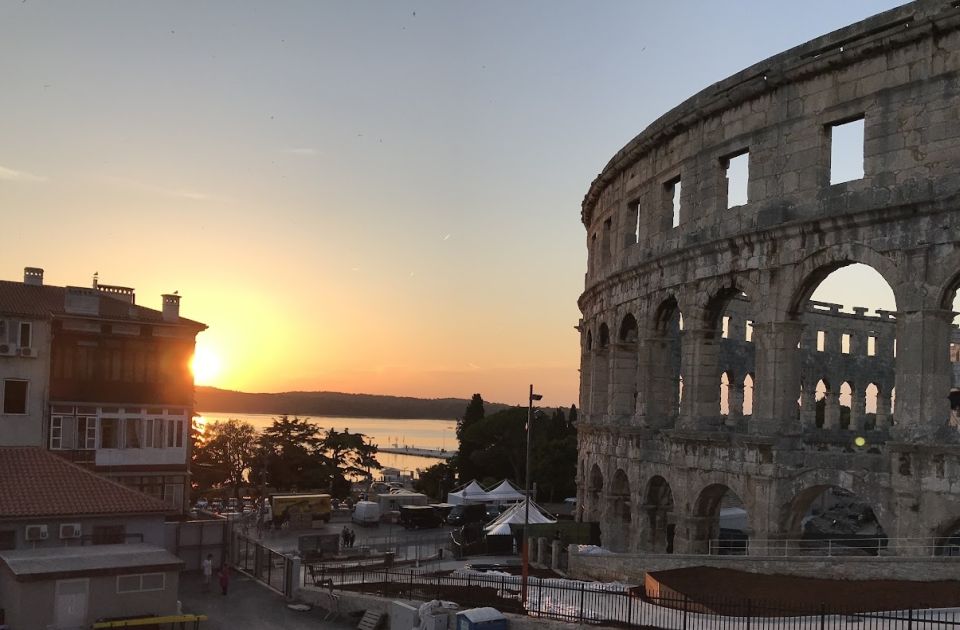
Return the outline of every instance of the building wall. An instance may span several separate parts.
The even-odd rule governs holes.
[[[32,333],[30,356],[22,356],[17,345],[16,336],[0,339],[0,345],[9,344],[15,356],[0,355],[0,446],[44,446],[46,406],[49,384],[50,322],[41,320],[4,316],[0,315],[0,320],[4,321],[8,332],[18,329],[20,322],[30,322]],[[27,414],[3,414],[3,379],[20,379],[28,381]]]
[[[91,624],[100,619],[129,617],[149,615],[171,615],[177,613],[177,596],[179,571],[164,571],[164,590],[132,593],[117,593],[117,574],[88,577],[89,583],[87,624]],[[56,579],[19,582],[5,570],[0,580],[0,604],[6,612],[6,623],[15,630],[38,629],[52,626],[55,620],[56,608]]]
[[[43,518],[24,520],[12,520],[0,518],[0,536],[14,531],[15,549],[89,545],[93,543],[94,527],[124,526],[125,540],[118,542],[142,542],[151,544],[161,547],[165,546],[164,516],[161,514],[150,516],[111,517],[89,518]],[[59,538],[60,524],[81,523],[81,538],[63,539]],[[46,540],[26,541],[26,528],[33,525],[47,525],[48,536]]]

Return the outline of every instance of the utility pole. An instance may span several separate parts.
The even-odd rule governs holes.
[[[533,402],[541,400],[543,395],[534,393],[532,383],[529,388],[528,411],[526,433],[526,468],[524,489],[525,499],[525,508],[522,547],[522,584],[521,603],[526,606],[527,599],[529,566],[529,538],[528,534],[531,484],[531,446],[533,411]]]

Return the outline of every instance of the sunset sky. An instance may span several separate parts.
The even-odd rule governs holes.
[[[198,339],[199,349],[222,364],[210,384],[247,391],[325,390],[437,397],[482,393],[487,400],[522,403],[532,381],[549,406],[576,403],[579,353],[576,325],[587,255],[579,205],[592,179],[616,151],[658,116],[704,87],[776,52],[899,4],[893,1],[607,2],[536,1],[446,2],[19,2],[0,2],[0,204],[4,219],[0,279],[21,279],[23,266],[43,266],[48,284],[88,286],[95,271],[103,283],[136,287],[138,303],[160,309],[160,293],[180,291],[182,314],[211,326]],[[846,300],[869,304],[871,297],[844,292]]]

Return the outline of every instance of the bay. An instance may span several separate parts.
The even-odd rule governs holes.
[[[300,416],[326,430],[332,428],[338,431],[348,430],[352,433],[362,433],[379,447],[406,446],[418,448],[457,450],[456,420],[418,419],[397,419],[319,416]],[[403,454],[379,453],[378,460],[383,466],[398,469],[408,474],[415,473],[444,460]],[[279,414],[251,414],[212,412],[200,412],[200,416],[205,423],[236,419],[251,423],[258,431],[268,427]]]

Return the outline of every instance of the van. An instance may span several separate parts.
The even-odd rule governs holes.
[[[453,507],[446,519],[447,524],[451,525],[460,526],[472,523],[485,523],[487,516],[487,510],[485,504],[461,504]]]
[[[363,526],[378,525],[380,518],[380,507],[378,503],[370,501],[358,501],[354,508],[351,520],[355,523]]]

